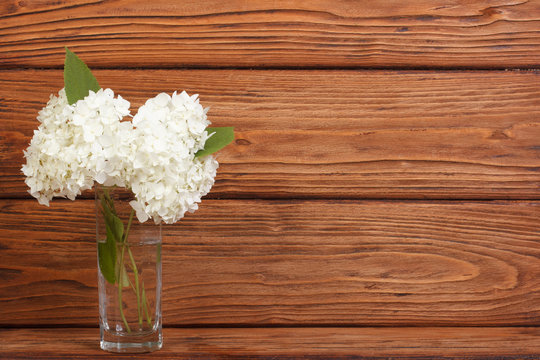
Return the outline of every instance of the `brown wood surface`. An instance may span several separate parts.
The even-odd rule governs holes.
[[[211,107],[210,119],[217,126],[236,126],[236,142],[219,153],[220,166],[216,184],[209,196],[234,198],[243,197],[274,198],[308,197],[343,198],[507,198],[538,199],[540,195],[540,81],[538,72],[315,71],[183,70],[107,70],[95,72],[103,87],[112,87],[133,103],[133,114],[144,101],[160,92],[180,89],[200,93],[202,104]],[[35,118],[51,93],[63,86],[62,72],[58,70],[0,70],[0,110],[3,120],[0,124],[0,197],[29,197],[20,168],[24,160],[22,150],[27,146],[38,123]]]
[[[407,1],[285,0],[230,1],[98,0],[52,1],[0,0],[0,359],[91,359],[111,356],[99,350],[94,205],[89,191],[76,202],[57,200],[47,209],[28,197],[21,172],[22,153],[37,126],[36,115],[50,95],[63,86],[64,45],[70,47],[91,66],[103,87],[110,87],[132,102],[133,110],[161,91],[183,90],[200,94],[215,126],[235,126],[236,142],[219,153],[220,168],[213,191],[197,212],[164,229],[163,263],[165,347],[151,356],[166,359],[189,358],[294,358],[539,359],[540,351],[540,0]]]
[[[60,67],[63,62],[65,44],[82,55],[92,67],[174,67],[178,66],[317,67],[457,67],[478,68],[537,67],[540,63],[540,2],[536,0],[448,1],[443,0],[387,1],[357,1],[335,0],[300,1],[223,1],[219,0],[205,1],[132,0],[114,1],[79,0],[66,2],[5,0],[0,5],[0,67]]]
[[[214,358],[237,359],[296,359],[300,358],[331,359],[498,359],[536,359],[540,357],[540,332],[539,328],[517,327],[429,328],[254,328],[180,329],[164,328],[164,345],[162,350],[151,354],[129,355],[130,359],[146,359],[150,358],[167,359],[203,359]],[[74,359],[119,358],[118,355],[109,354],[99,350],[99,329],[76,328],[72,329],[12,329],[0,330],[0,347],[6,359]]]
[[[527,201],[448,202],[422,201],[335,201],[205,200],[197,212],[164,229],[163,272],[164,293],[163,312],[165,325],[285,325],[430,325],[538,325],[540,317],[540,230],[538,226],[540,203]],[[2,200],[0,223],[0,273],[3,280],[0,285],[0,325],[74,324],[89,326],[97,324],[97,295],[94,204],[92,200],[54,201],[49,209],[32,200]]]

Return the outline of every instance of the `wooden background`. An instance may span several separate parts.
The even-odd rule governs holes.
[[[132,103],[133,112],[149,97],[178,89],[199,94],[214,126],[235,126],[237,140],[219,154],[220,167],[214,188],[197,212],[164,229],[163,282],[164,349],[154,355],[161,358],[334,358],[540,358],[540,66],[540,0],[410,1],[387,0],[373,1],[322,0],[308,1],[94,1],[6,0],[0,5],[0,358],[91,358],[108,356],[99,350],[94,206],[91,192],[74,202],[56,199],[47,209],[28,196],[21,171],[22,153],[37,126],[36,114],[51,94],[62,87],[63,46],[68,46],[90,65],[102,86],[112,88]]]

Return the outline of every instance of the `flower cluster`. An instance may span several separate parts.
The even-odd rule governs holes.
[[[211,190],[218,165],[217,161],[211,156],[200,158],[194,157],[198,150],[202,150],[208,137],[206,127],[211,123],[207,120],[206,112],[199,103],[196,94],[190,97],[185,91],[180,94],[174,93],[172,97],[164,93],[148,100],[133,118],[134,132],[132,168],[130,170],[129,182],[136,199],[129,204],[136,210],[139,222],[144,222],[150,215],[156,222],[162,219],[167,223],[175,223],[187,211],[194,212],[197,208],[197,203]]]
[[[51,96],[47,106],[40,111],[38,117],[40,124],[24,154],[27,162],[22,168],[31,195],[37,198],[40,203],[47,205],[54,196],[66,197],[72,200],[84,190],[91,188],[95,182],[108,186],[119,186],[131,189],[136,198],[130,203],[141,223],[152,217],[155,222],[175,223],[187,211],[195,211],[202,197],[208,193],[214,182],[218,163],[212,156],[196,157],[196,153],[203,148],[209,135],[205,128],[211,123],[207,120],[206,111],[198,102],[197,95],[191,96],[184,92],[170,96],[164,93],[150,99],[139,110],[132,121],[121,121],[130,114],[129,108],[130,104],[119,95],[115,98],[112,90],[89,91],[89,95],[73,104],[69,105],[63,88],[57,96]]]

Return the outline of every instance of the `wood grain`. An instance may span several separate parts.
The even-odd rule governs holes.
[[[107,1],[81,0],[66,2],[5,0],[0,6],[0,67],[62,67],[65,45],[85,58],[92,67],[176,67],[180,66],[287,67],[426,67],[449,68],[456,67],[479,68],[537,67],[540,63],[540,2],[521,0],[470,1],[450,2],[443,0],[388,1],[384,0],[367,2],[339,0],[295,1],[275,0],[245,1],[205,1],[187,0],[182,2],[134,0]]]
[[[103,87],[112,87],[133,103],[133,113],[146,99],[160,92],[181,89],[200,94],[203,105],[211,107],[210,120],[217,126],[236,126],[236,142],[219,153],[220,166],[216,184],[209,196],[224,198],[431,198],[494,199],[498,198],[539,199],[540,195],[540,85],[538,72],[311,71],[183,70],[105,70],[95,72]],[[63,87],[61,70],[0,71],[0,110],[3,120],[0,124],[0,197],[29,197],[20,168],[24,160],[22,154],[38,124],[35,118],[53,90]]]
[[[165,325],[324,325],[451,326],[538,325],[540,318],[540,231],[539,227],[540,203],[521,201],[459,202],[393,201],[349,201],[205,200],[197,213],[187,216],[176,225],[164,227],[163,274],[164,292],[163,311]],[[0,285],[0,325],[72,324],[90,326],[97,324],[95,225],[93,201],[56,201],[48,209],[31,200],[2,200],[0,224],[0,273],[3,280]]]
[[[198,359],[296,359],[300,358],[329,359],[512,359],[534,359],[540,357],[540,331],[536,328],[517,327],[463,328],[270,328],[164,329],[164,345],[162,350],[152,353],[151,357],[161,359],[177,359],[181,358]],[[0,329],[0,356],[9,359],[75,359],[118,358],[118,355],[108,354],[99,349],[99,329],[77,328],[73,329]],[[138,355],[132,354],[129,359],[148,359],[148,354]]]

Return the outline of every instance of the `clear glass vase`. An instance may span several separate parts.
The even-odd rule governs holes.
[[[98,278],[101,349],[112,352],[150,352],[162,348],[161,291],[161,225],[155,225],[152,220],[140,224],[129,203],[132,199],[131,192],[121,189],[97,185],[96,190],[96,212],[98,259]]]

